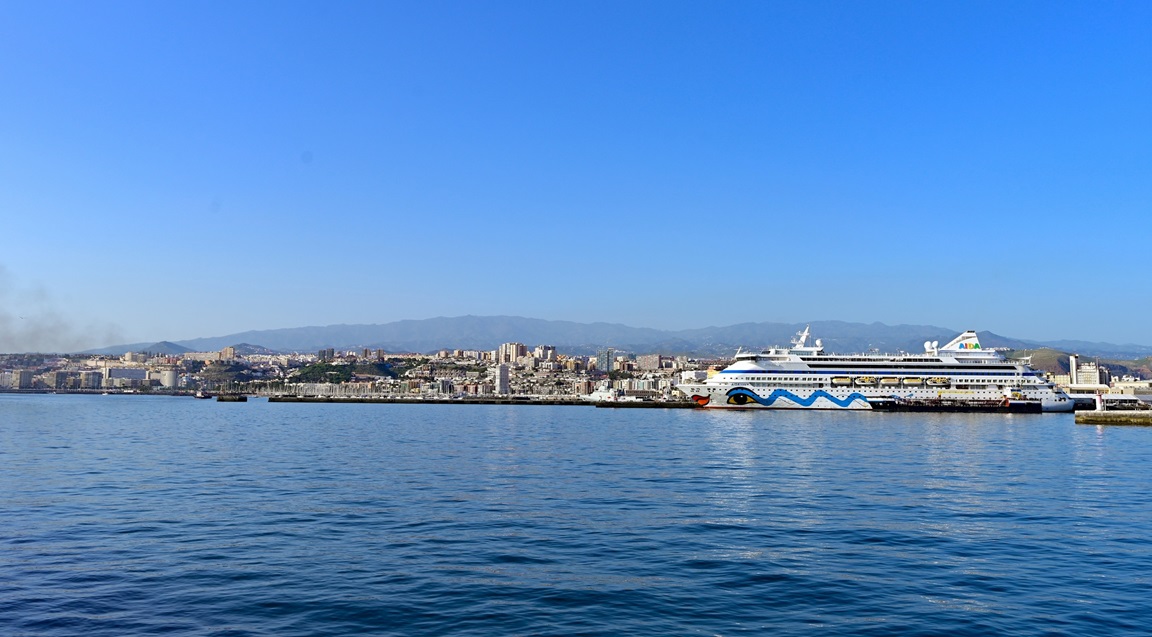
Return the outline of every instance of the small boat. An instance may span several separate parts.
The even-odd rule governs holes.
[[[918,386],[923,384],[923,380],[918,377],[907,377],[902,380],[904,385],[909,386]]]
[[[850,385],[852,381],[850,377],[834,377],[830,379],[833,386],[843,386]]]
[[[890,387],[899,385],[901,381],[898,377],[883,377],[879,379],[879,385]]]
[[[194,395],[195,398],[200,399],[211,399],[213,396],[207,393],[202,390],[198,390]]]
[[[877,377],[867,376],[856,377],[854,383],[859,386],[873,386],[877,384]]]
[[[948,387],[950,384],[950,380],[945,377],[932,377],[927,380],[927,385],[933,387]]]

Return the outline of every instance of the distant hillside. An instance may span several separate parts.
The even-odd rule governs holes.
[[[1034,350],[1024,349],[1011,352],[1011,358],[1018,358],[1031,357],[1031,364],[1035,369],[1052,373],[1067,374],[1070,366],[1068,353],[1048,348]]]
[[[1064,351],[1077,353],[1083,356],[1089,356],[1105,358],[1113,358],[1134,359],[1152,356],[1152,346],[1129,344],[1120,345],[1108,343],[1101,343],[1072,340],[1062,340],[1044,343],[1047,346]]]
[[[261,351],[312,352],[322,349],[381,349],[391,352],[432,352],[445,348],[491,350],[506,342],[522,342],[530,347],[540,344],[555,345],[564,353],[591,354],[606,346],[633,353],[686,354],[700,356],[729,356],[739,348],[753,349],[786,344],[806,324],[762,322],[671,331],[606,323],[583,323],[504,316],[465,316],[400,321],[383,324],[335,325],[249,331],[225,336],[178,341],[175,345],[194,351],[215,351],[228,346],[257,348]],[[874,350],[885,352],[921,352],[925,340],[949,341],[963,330],[939,326],[815,321],[810,324],[813,338],[820,338],[829,352],[847,353]],[[1130,360],[1152,355],[1152,346],[1064,341],[1054,344],[1008,337],[989,332],[978,333],[984,346],[1022,350],[1052,349],[1105,358]],[[149,348],[138,344],[117,346],[95,350],[119,353]]]
[[[167,341],[163,341],[156,343],[141,343],[118,345],[103,348],[88,350],[82,353],[89,354],[112,355],[119,355],[129,352],[145,352],[175,356],[189,352],[193,350],[175,343]]]
[[[196,349],[168,341],[161,342],[148,344],[141,343],[118,345],[85,351],[84,354],[112,355],[119,355],[129,352],[160,354],[170,355],[174,356],[195,351],[216,351],[226,346],[204,350]],[[274,354],[278,352],[268,348],[244,343],[232,345],[235,349],[237,354],[247,355],[260,354]]]
[[[231,346],[238,355],[269,355],[276,354],[277,352],[266,347],[244,343],[240,343]]]
[[[236,342],[258,343],[274,350],[308,352],[330,347],[340,349],[372,348],[396,352],[412,351],[425,352],[446,348],[463,349],[494,349],[504,342],[521,342],[532,345],[541,344],[571,345],[588,344],[593,346],[626,343],[648,344],[660,340],[666,333],[658,330],[605,323],[588,324],[502,316],[488,317],[466,316],[462,317],[408,320],[376,325],[336,325],[252,331],[220,337],[194,339],[180,343],[196,350],[215,350]]]
[[[1060,374],[1067,374],[1070,370],[1070,352],[1047,348],[1033,350],[1019,350],[1011,353],[1012,358],[1030,357],[1032,367],[1043,371]],[[1098,362],[1110,370],[1113,375],[1119,376],[1128,374],[1143,378],[1152,378],[1152,357],[1146,357],[1138,359],[1119,359],[1081,355],[1081,362]]]

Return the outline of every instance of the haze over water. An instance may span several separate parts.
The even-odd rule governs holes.
[[[577,635],[989,635],[1144,635],[1152,621],[1149,602],[1152,430],[1077,426],[1064,415],[953,415],[625,410],[528,406],[220,404],[183,398],[110,396],[0,396],[0,633],[7,635]]]

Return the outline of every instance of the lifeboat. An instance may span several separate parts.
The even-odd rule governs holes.
[[[946,387],[951,384],[949,379],[945,377],[934,377],[927,380],[927,385],[933,387]]]
[[[859,386],[873,386],[877,384],[877,380],[876,377],[868,376],[862,376],[854,379],[855,384]]]
[[[918,386],[924,383],[922,378],[916,377],[907,377],[902,380],[904,385],[909,386]]]
[[[830,379],[833,386],[843,386],[850,385],[852,381],[850,377],[834,377]]]
[[[879,379],[879,384],[882,386],[889,387],[896,386],[900,384],[900,379],[896,377],[883,377]]]

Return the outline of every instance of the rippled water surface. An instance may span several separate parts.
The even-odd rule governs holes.
[[[633,635],[1144,635],[1152,631],[1152,428],[1077,427],[1067,415],[953,415],[627,410],[528,406],[228,404],[169,397],[0,395],[0,634],[7,635]]]

